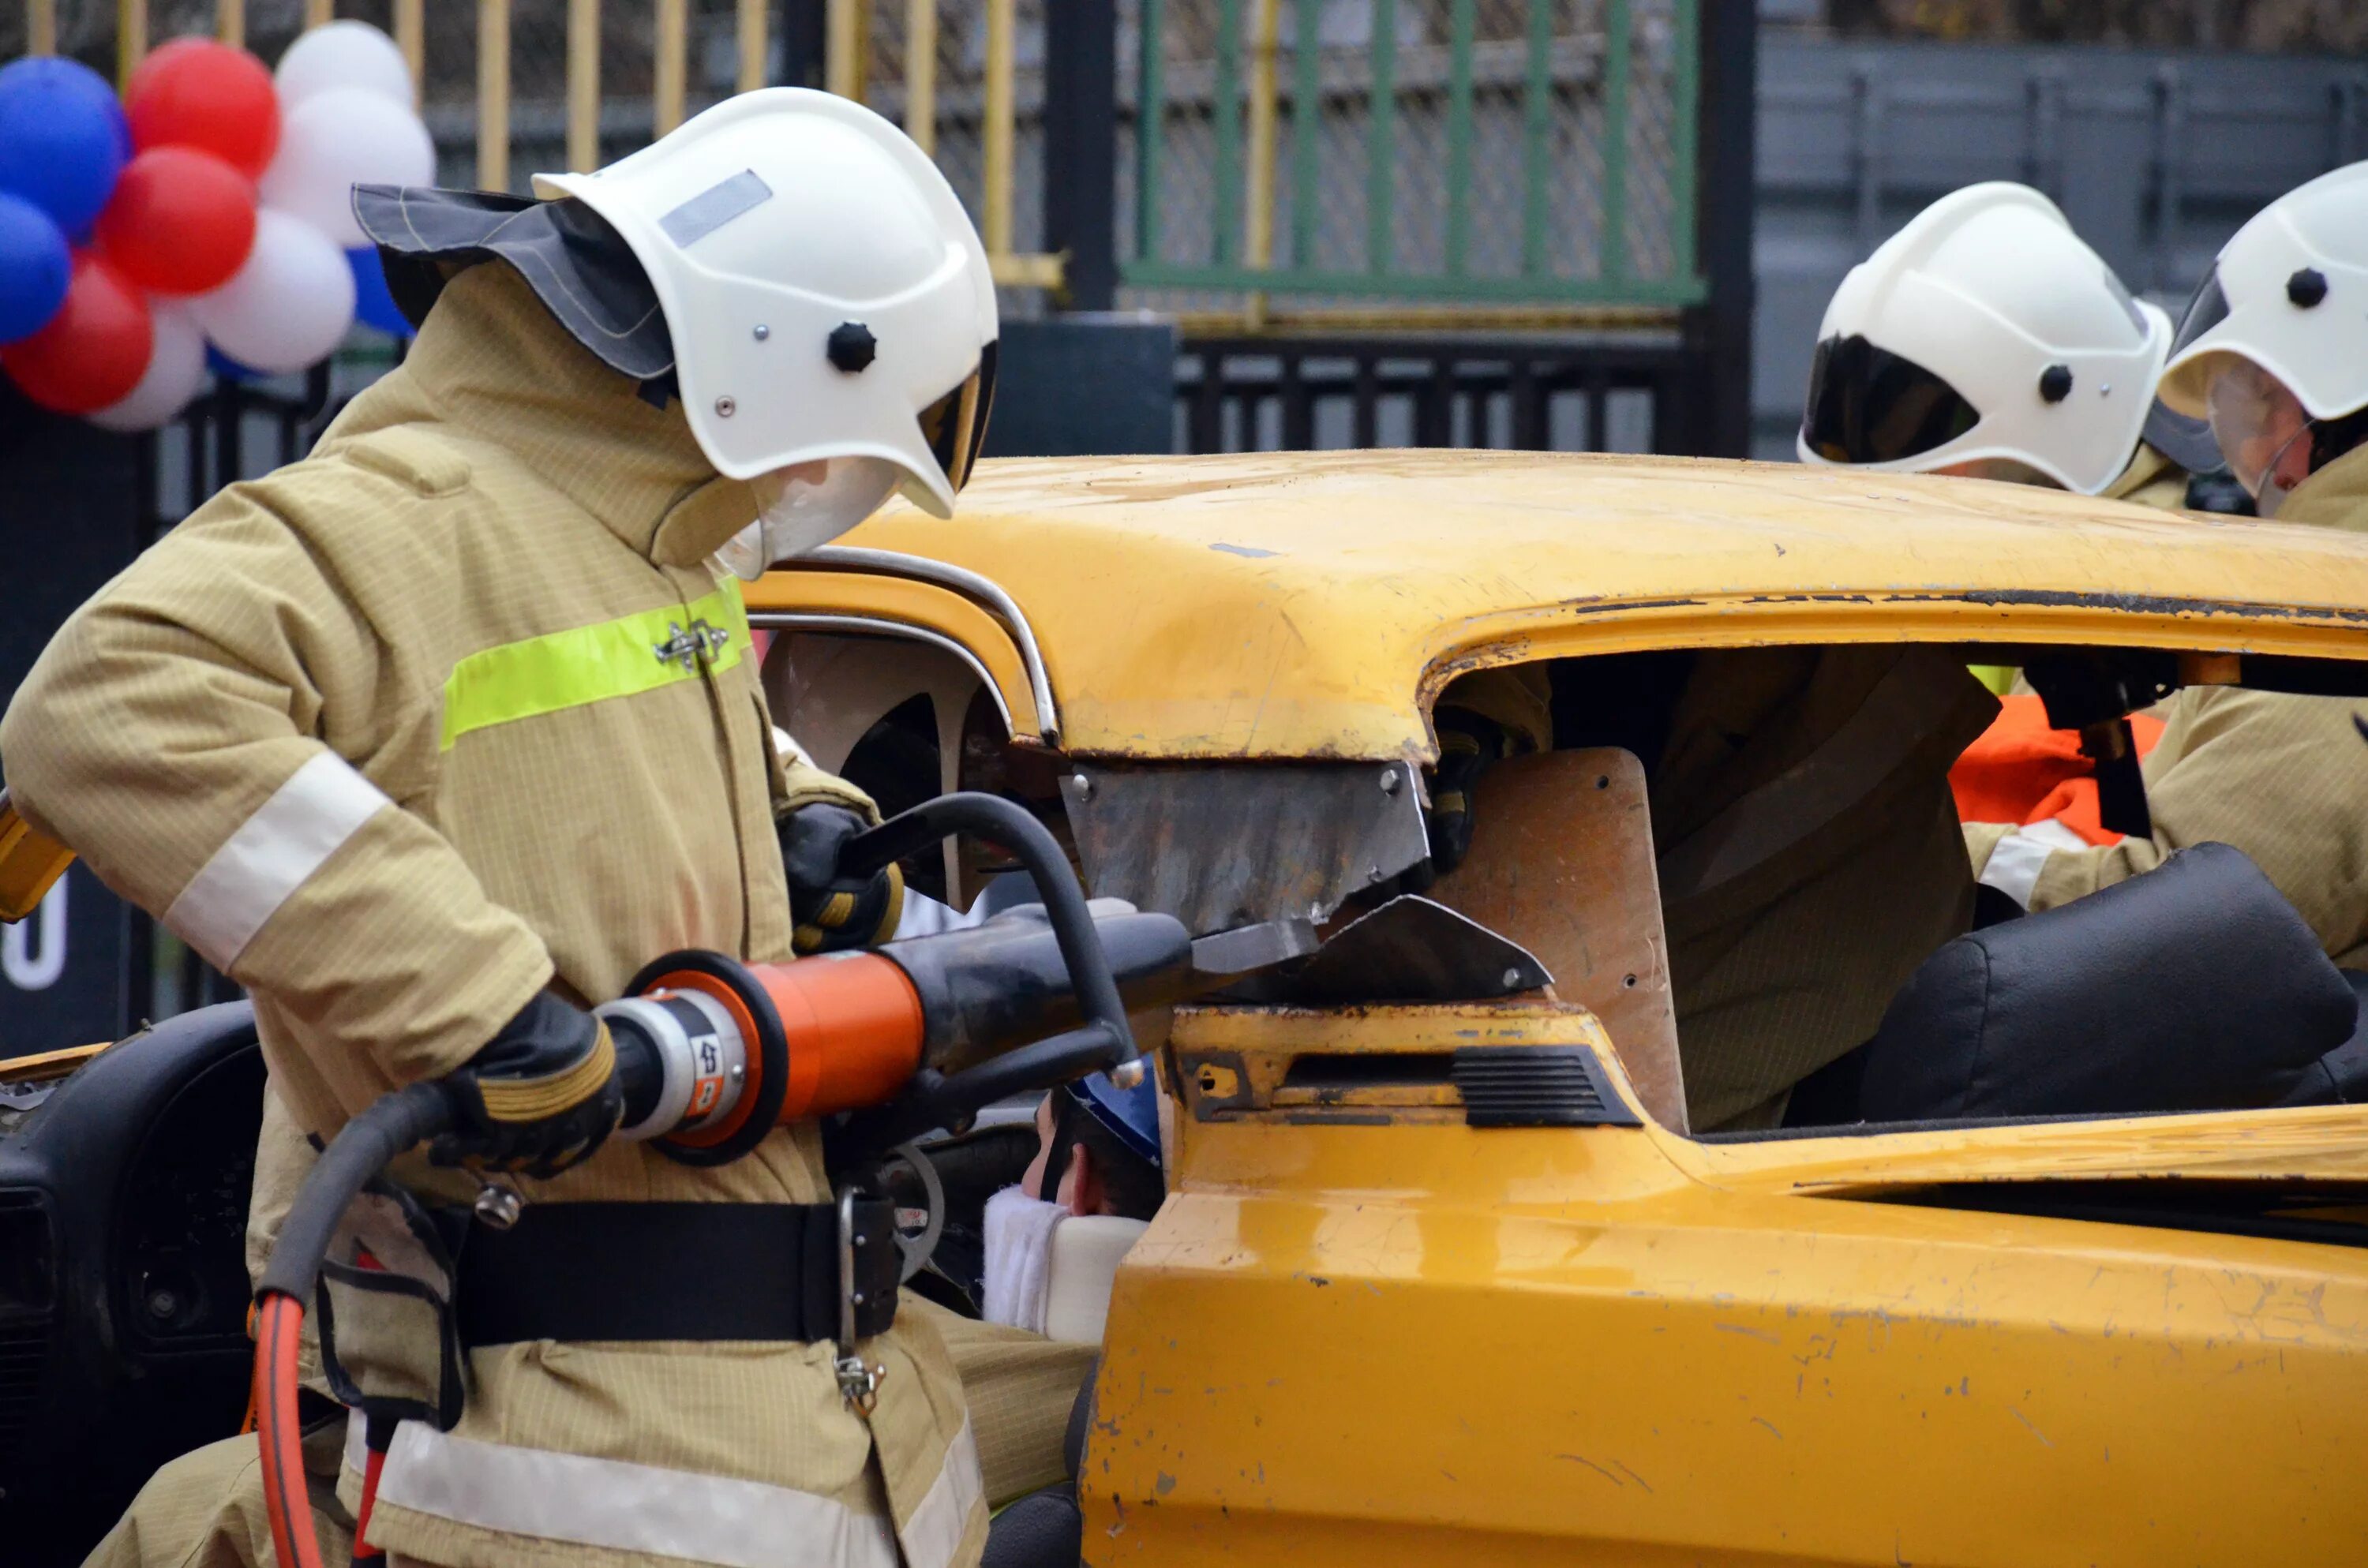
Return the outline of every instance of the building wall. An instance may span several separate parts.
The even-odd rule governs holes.
[[[1921,42],[1854,44],[1770,29],[1760,43],[1755,252],[1754,452],[1788,459],[1823,306],[1848,269],[1933,199],[1970,181],[2020,179],[2047,192],[2129,286],[2179,313],[2221,243],[2261,205],[2323,170],[2368,155],[2368,61],[2227,54],[2166,53],[2100,47],[2044,48]]]

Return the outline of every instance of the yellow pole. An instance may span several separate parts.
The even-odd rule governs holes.
[[[121,88],[144,58],[147,50],[148,20],[147,0],[118,0],[118,85]]]
[[[424,0],[393,0],[393,17],[394,37],[409,70],[414,85],[415,108],[424,99]]]
[[[825,85],[834,94],[860,101],[864,95],[869,10],[863,0],[828,0],[826,11]]]
[[[737,34],[739,62],[737,91],[744,92],[756,90],[767,85],[768,0],[738,0]]]
[[[307,30],[324,25],[335,18],[334,0],[305,0],[304,26]]]
[[[662,138],[683,121],[685,104],[688,18],[685,0],[656,0],[654,78],[654,133]]]
[[[221,41],[231,46],[243,48],[245,35],[245,19],[244,0],[217,0],[217,32]]]
[[[1280,0],[1256,0],[1257,41],[1252,64],[1251,96],[1248,109],[1248,143],[1247,191],[1246,259],[1251,269],[1265,270],[1272,265],[1275,193],[1275,156],[1278,130],[1278,57],[1280,28]],[[1262,323],[1268,300],[1263,291],[1253,293],[1247,302],[1250,322]]]
[[[598,0],[568,0],[567,25],[567,155],[570,171],[589,172],[598,165],[598,117],[600,103],[600,49]]]
[[[905,130],[925,153],[934,158],[938,52],[938,19],[936,0],[907,0]]]
[[[985,245],[990,256],[1008,256],[1012,249],[1015,38],[1016,0],[986,0],[986,40],[984,140]]]
[[[27,31],[28,53],[36,55],[53,54],[56,50],[55,0],[27,0]]]
[[[479,0],[478,56],[478,102],[479,111],[477,181],[481,188],[500,191],[508,187],[510,58],[510,0]]]

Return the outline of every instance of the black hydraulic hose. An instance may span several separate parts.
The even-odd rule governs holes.
[[[1101,946],[1077,876],[1051,832],[1023,807],[998,796],[966,790],[927,801],[848,841],[840,854],[841,869],[860,875],[877,870],[907,855],[963,831],[989,838],[1012,851],[1033,878],[1070,977],[1084,1018],[1106,1031],[1118,1050],[1111,1065],[1139,1055],[1109,960]]]
[[[256,1289],[258,1296],[278,1292],[309,1306],[336,1229],[352,1200],[402,1153],[454,1127],[456,1116],[447,1091],[438,1083],[422,1081],[389,1094],[347,1122],[330,1142],[302,1187],[282,1224],[270,1258]]]

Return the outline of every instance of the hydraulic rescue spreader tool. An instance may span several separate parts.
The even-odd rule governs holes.
[[[747,964],[714,952],[679,951],[648,964],[623,997],[595,1008],[610,1028],[626,1108],[617,1138],[645,1141],[681,1163],[714,1166],[746,1155],[777,1126],[822,1118],[834,1167],[864,1170],[898,1145],[934,1128],[962,1128],[985,1104],[1104,1071],[1141,1072],[1126,1008],[1158,1005],[1228,983],[1245,968],[1303,952],[1313,934],[1286,933],[1252,960],[1195,966],[1195,946],[1180,921],[1121,906],[1091,907],[1051,832],[1022,809],[996,796],[955,793],[926,803],[848,842],[839,869],[862,876],[957,832],[976,832],[1015,853],[1043,901],[971,927],[861,952],[810,956],[784,964]],[[258,1290],[256,1399],[268,1517],[279,1561],[291,1568],[320,1568],[299,1442],[297,1346],[341,1216],[396,1156],[455,1126],[456,1111],[444,1085],[423,1081],[390,1094],[347,1123],[328,1144],[289,1212]],[[853,1309],[843,1306],[838,1335],[842,1388],[862,1383]],[[838,1197],[841,1258],[853,1247],[851,1184]],[[863,1301],[842,1278],[841,1300]]]

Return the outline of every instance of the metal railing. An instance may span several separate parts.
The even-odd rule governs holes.
[[[1683,307],[1703,297],[1694,232],[1700,0],[1372,0],[1363,8],[1281,0],[1137,0],[1133,230],[1120,272],[1135,288],[1467,303]]]
[[[589,0],[474,0],[473,82],[448,69],[459,51],[439,35],[466,25],[457,7],[437,6],[440,47],[430,51],[427,0],[382,0],[347,8],[386,22],[409,63],[422,103],[451,104],[474,145],[473,178],[483,189],[511,187],[518,23],[564,9],[564,157],[569,169],[590,169],[643,143],[637,136],[619,137],[620,105],[605,92],[603,55],[629,39],[634,119],[643,116],[651,141],[673,130],[692,111],[692,49],[717,18],[708,0],[659,0],[628,8]],[[894,103],[877,103],[936,156],[948,123],[959,120],[964,145],[982,144],[984,166],[974,190],[977,218],[998,283],[1056,289],[1063,281],[1060,257],[1015,248],[1017,0],[902,0],[899,36],[875,27],[873,0],[825,0],[824,86],[860,100],[873,85],[887,85]],[[772,80],[777,51],[773,0],[720,0],[726,6],[737,66],[723,91],[750,91]],[[955,94],[940,95],[942,16],[984,26],[984,61]],[[154,33],[149,0],[114,0],[113,52],[120,82],[143,60]],[[26,0],[24,41],[28,53],[55,52],[61,46],[59,0]],[[249,40],[247,0],[212,0],[211,30],[225,41],[245,46]],[[302,0],[302,28],[322,26],[337,16],[336,0]],[[871,57],[898,43],[899,79],[890,84],[870,68]],[[67,0],[68,14],[96,28],[95,6]],[[447,144],[453,139],[454,115],[436,112],[430,118]],[[168,25],[188,25],[190,6],[168,3]],[[618,16],[629,8],[648,17],[645,29]],[[274,35],[284,40],[290,17]]]

